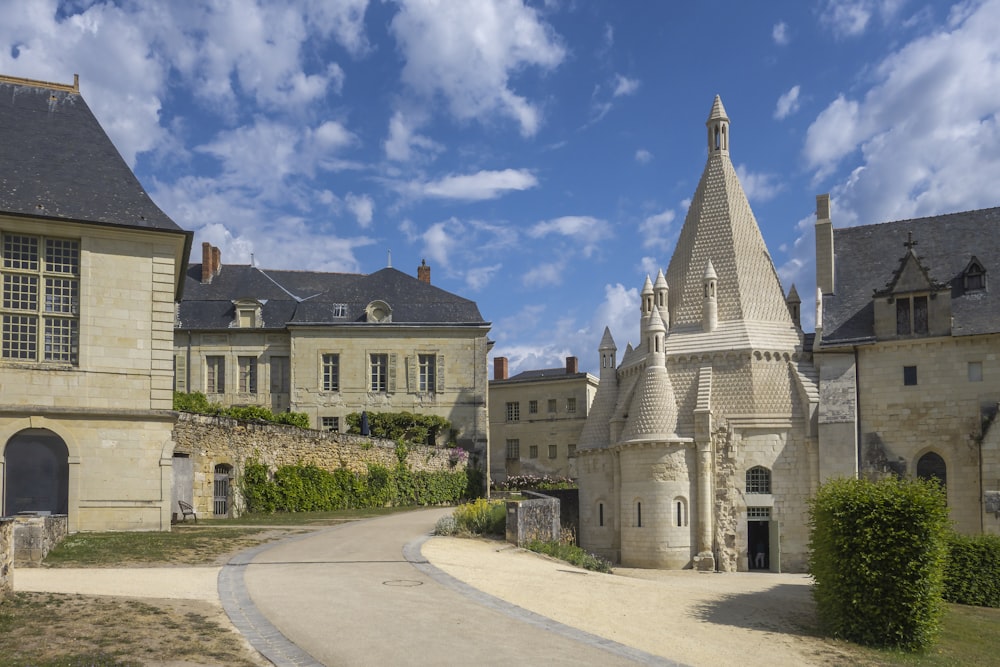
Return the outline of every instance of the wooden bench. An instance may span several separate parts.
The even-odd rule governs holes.
[[[186,521],[187,516],[193,516],[196,524],[197,522],[197,514],[192,505],[180,499],[178,502],[182,515],[182,521]]]

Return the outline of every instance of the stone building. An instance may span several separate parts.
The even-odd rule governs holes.
[[[719,97],[715,98],[707,123],[708,158],[666,273],[646,281],[641,293],[640,345],[626,348],[619,364],[617,346],[607,329],[600,345],[600,383],[578,446],[581,546],[629,567],[747,570],[762,553],[758,568],[803,570],[807,556],[807,501],[818,485],[816,422],[818,387],[810,353],[810,340],[800,329],[794,288],[786,298],[753,214],[730,159],[730,123]]]
[[[307,413],[314,429],[347,432],[346,415],[355,412],[409,412],[442,416],[451,422],[454,432],[440,435],[441,443],[452,441],[470,452],[471,464],[485,469],[488,449],[487,386],[488,322],[484,321],[475,303],[431,285],[431,268],[422,262],[415,278],[390,267],[368,275],[263,269],[252,265],[223,265],[220,250],[204,243],[202,263],[190,265],[174,331],[175,386],[178,391],[202,391],[212,401],[228,405],[262,405],[276,412],[288,410]],[[179,499],[190,489],[186,459],[175,460]],[[217,473],[224,476],[230,463],[219,460]]]
[[[935,478],[944,484],[954,528],[964,533],[1000,533],[1000,429],[995,424],[1000,394],[1000,304],[995,275],[1000,264],[1000,208],[837,229],[833,228],[829,195],[817,196],[816,249],[817,284],[821,306],[817,314],[815,359],[820,375],[820,404],[818,422],[821,469],[843,475],[877,477],[890,474]]]
[[[494,379],[489,383],[491,460],[490,469],[492,482],[500,482],[512,475],[532,475],[577,478],[576,451],[598,384],[598,379],[590,373],[580,371],[577,357],[566,357],[566,367],[524,371],[508,378],[508,359],[497,356],[494,360]]]
[[[4,76],[0,78],[0,238],[3,286],[0,341],[0,488],[4,515],[33,511],[67,514],[69,530],[168,530],[171,516],[172,404],[173,321],[192,237],[181,229],[152,202],[85,103],[77,83],[65,85]]]

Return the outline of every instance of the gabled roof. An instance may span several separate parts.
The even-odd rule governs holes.
[[[391,324],[379,326],[423,324],[428,325],[486,325],[475,302],[455,295],[391,268],[386,268],[371,274],[330,273],[303,271],[267,270],[248,265],[226,265],[207,283],[201,283],[202,265],[191,265],[187,273],[184,297],[180,305],[178,329],[212,330],[230,328],[235,317],[234,301],[245,298],[255,299],[261,303],[262,328],[267,329],[284,329],[290,326],[367,324],[365,308],[373,301],[384,301],[392,310]]]
[[[177,232],[183,231],[150,198],[99,123],[80,94],[77,87],[0,76],[0,213]]]
[[[900,262],[894,261],[910,252],[904,247],[910,235],[917,244],[915,251],[920,258],[920,265],[935,282],[951,285],[952,334],[957,336],[1000,332],[1000,283],[994,282],[1000,278],[1000,207],[833,230],[835,259],[834,293],[823,296],[823,331],[820,348],[874,340],[874,320],[873,293],[894,283]],[[988,277],[987,289],[965,292],[963,274],[974,256],[978,258]]]

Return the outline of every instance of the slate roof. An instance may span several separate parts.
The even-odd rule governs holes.
[[[65,219],[82,222],[173,231],[183,231],[149,197],[96,119],[78,91],[70,87],[0,76],[0,212],[19,215]]]
[[[508,382],[525,382],[539,380],[562,379],[567,379],[588,376],[587,372],[568,373],[565,367],[542,369],[523,371],[515,375],[503,380],[491,380],[491,383],[497,382],[501,383]]]
[[[838,229],[834,229],[835,273],[834,293],[823,296],[823,332],[820,348],[875,341],[873,296],[874,290],[883,290],[892,280],[907,249],[904,245],[910,233],[916,243],[915,252],[933,280],[951,285],[953,326],[951,335],[960,336],[1000,332],[1000,207],[929,217]],[[987,289],[965,292],[962,275],[974,255],[983,266],[987,276]]]
[[[261,316],[263,329],[282,330],[290,326],[367,325],[365,309],[373,301],[382,300],[392,309],[391,322],[377,326],[410,325],[486,325],[475,302],[455,295],[392,268],[385,268],[371,274],[330,273],[303,271],[267,270],[248,265],[224,265],[210,283],[201,284],[202,264],[193,264],[187,271],[183,299],[180,305],[177,328],[183,330],[215,330],[232,328],[236,314],[233,301],[246,298],[262,301]],[[337,303],[346,305],[346,317],[334,316]]]

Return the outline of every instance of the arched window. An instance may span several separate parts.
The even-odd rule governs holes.
[[[6,484],[4,491],[3,516],[11,516],[20,512],[37,511],[46,511],[56,514],[66,514],[68,510],[68,484],[69,478],[68,449],[64,441],[56,434],[48,430],[31,428],[20,431],[8,441],[4,450]]]
[[[763,466],[756,466],[746,471],[746,493],[763,494],[771,494],[771,471]]]
[[[636,527],[642,527],[642,515],[641,502],[636,502]]]
[[[684,527],[688,525],[688,513],[686,499],[682,498],[675,498],[675,525],[678,527]]]
[[[946,465],[942,457],[934,452],[928,452],[918,459],[916,471],[917,477],[921,479],[936,479],[944,488],[947,482]]]

